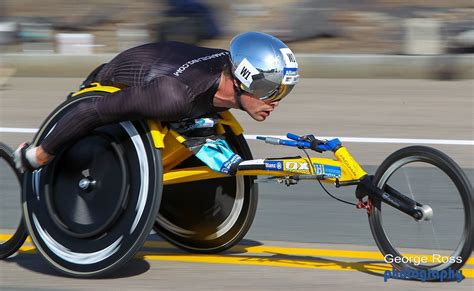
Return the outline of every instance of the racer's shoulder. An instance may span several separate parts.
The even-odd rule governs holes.
[[[189,88],[189,84],[182,79],[176,77],[171,74],[165,74],[156,77],[149,81],[156,84],[160,84],[158,85],[163,87],[160,88],[165,88],[173,90],[172,88],[180,88],[180,90],[188,90]]]
[[[161,42],[153,42],[147,43],[130,48],[123,51],[120,53],[124,53],[138,51],[144,51],[148,50],[155,51],[163,51],[163,50],[176,53],[184,52],[192,56],[193,52],[199,51],[220,52],[224,52],[228,53],[228,51],[224,49],[220,48],[213,48],[209,47],[199,46],[192,44],[176,41],[163,41]]]

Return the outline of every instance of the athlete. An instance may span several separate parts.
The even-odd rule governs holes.
[[[89,86],[94,82],[121,88],[122,89],[105,97],[83,101],[61,119],[49,135],[36,148],[25,143],[21,144],[15,153],[16,167],[22,171],[36,169],[51,161],[64,144],[73,142],[99,126],[129,120],[139,120],[151,118],[161,121],[174,122],[196,118],[233,108],[244,110],[255,120],[264,121],[284,97],[291,91],[298,80],[298,65],[292,51],[281,41],[270,35],[257,32],[247,32],[238,35],[232,39],[228,50],[199,47],[177,42],[150,43],[129,49],[119,54],[108,63],[100,66],[91,73],[81,86],[83,88]],[[227,144],[220,142],[215,145],[226,147],[232,153]],[[232,159],[237,164],[239,159]]]

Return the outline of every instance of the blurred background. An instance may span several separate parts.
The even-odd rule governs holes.
[[[285,41],[296,54],[302,78],[301,83],[293,92],[294,97],[264,125],[257,125],[238,112],[245,128],[281,134],[288,125],[285,121],[288,114],[294,115],[292,123],[312,131],[309,121],[316,123],[324,116],[333,120],[334,106],[347,108],[347,114],[339,114],[337,126],[334,121],[319,130],[318,134],[347,136],[351,135],[395,137],[474,139],[474,0],[258,0],[75,0],[0,0],[0,137],[14,145],[25,137],[1,130],[1,127],[37,127],[47,114],[97,66],[111,60],[119,51],[148,42],[168,40],[176,40],[211,47],[227,48],[232,36],[245,31],[263,31],[274,35]],[[42,103],[25,111],[25,105],[39,99]],[[387,115],[386,102],[391,102],[392,116]],[[352,108],[358,108],[363,117],[353,116]],[[449,120],[439,119],[440,115],[449,116]],[[451,82],[436,82],[432,80],[455,80]],[[471,146],[466,154],[474,156]],[[434,127],[432,120],[443,124]],[[408,124],[414,128],[413,132],[408,131]],[[426,128],[415,129],[422,123]],[[381,117],[388,124],[380,124]]]
[[[87,75],[100,64],[107,62],[122,50],[148,42],[167,40],[177,40],[209,47],[227,48],[232,36],[245,31],[263,31],[274,35],[285,41],[296,54],[302,78],[291,94],[265,122],[257,123],[243,111],[232,110],[248,136],[249,145],[255,158],[294,156],[302,153],[289,148],[269,146],[253,139],[252,135],[314,134],[319,137],[339,137],[363,166],[371,173],[390,153],[407,145],[424,143],[446,153],[461,165],[474,182],[474,0],[258,0],[74,0],[0,0],[0,141],[15,149],[23,141],[31,141],[36,130],[51,111],[64,101],[69,92],[76,90]],[[286,188],[263,184],[260,189],[258,215],[247,238],[258,241],[347,243],[375,247],[363,212],[334,202],[318,188],[303,183],[289,192]],[[3,264],[5,271],[14,273],[7,276],[4,286],[40,286],[37,274],[25,277],[25,269]],[[146,286],[165,277],[156,273],[164,268],[176,271],[178,277],[170,276],[171,286],[181,281],[186,271],[160,262],[161,268],[152,266],[147,277],[140,277],[136,286]],[[233,286],[245,273],[234,273],[228,266],[218,265],[220,270],[216,273],[225,286]],[[320,283],[326,286],[336,281],[345,286],[354,281],[347,274],[356,272],[344,274],[321,273],[331,283]],[[342,190],[335,195],[346,200],[354,199],[353,192]],[[70,285],[61,279],[46,277],[47,284]],[[288,285],[304,277],[291,273]],[[195,270],[200,265],[192,265],[189,278],[196,278]],[[308,272],[307,282],[314,282],[314,272]],[[263,276],[259,278],[253,288],[259,288]],[[21,207],[16,207],[17,217],[21,217]],[[18,194],[9,198],[19,203]],[[229,274],[237,274],[238,279],[233,281]],[[425,180],[423,185],[431,185],[431,180]],[[43,272],[41,265],[36,273]],[[0,204],[5,209],[10,204]]]
[[[441,1],[437,0],[305,0],[218,1],[214,0],[82,0],[76,1],[54,0],[0,0],[0,52],[71,53],[112,53],[146,42],[165,40],[178,40],[205,46],[226,47],[232,36],[240,32],[255,30],[270,33],[288,42],[296,53],[347,53],[416,54],[468,53],[474,51],[474,0]]]

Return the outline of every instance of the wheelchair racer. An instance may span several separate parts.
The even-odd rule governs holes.
[[[96,68],[82,84],[81,88],[89,87],[93,82],[118,87],[122,89],[105,97],[82,101],[63,117],[39,146],[35,147],[24,143],[19,146],[14,155],[17,168],[23,171],[31,171],[48,164],[65,144],[74,142],[99,126],[129,120],[153,119],[166,122],[192,121],[232,108],[244,110],[255,120],[264,121],[292,89],[298,80],[298,65],[292,51],[281,41],[270,35],[257,32],[247,32],[238,35],[232,39],[228,50],[199,47],[177,42],[151,43],[132,48],[122,52],[109,62]],[[223,139],[208,139],[193,148],[195,155],[213,169],[230,175],[234,173],[241,158],[232,151]]]

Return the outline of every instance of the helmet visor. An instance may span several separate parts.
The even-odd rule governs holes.
[[[262,101],[269,102],[274,102],[282,100],[285,97],[290,93],[294,86],[295,85],[288,85],[282,84],[273,91],[271,92],[267,95],[260,98]]]

